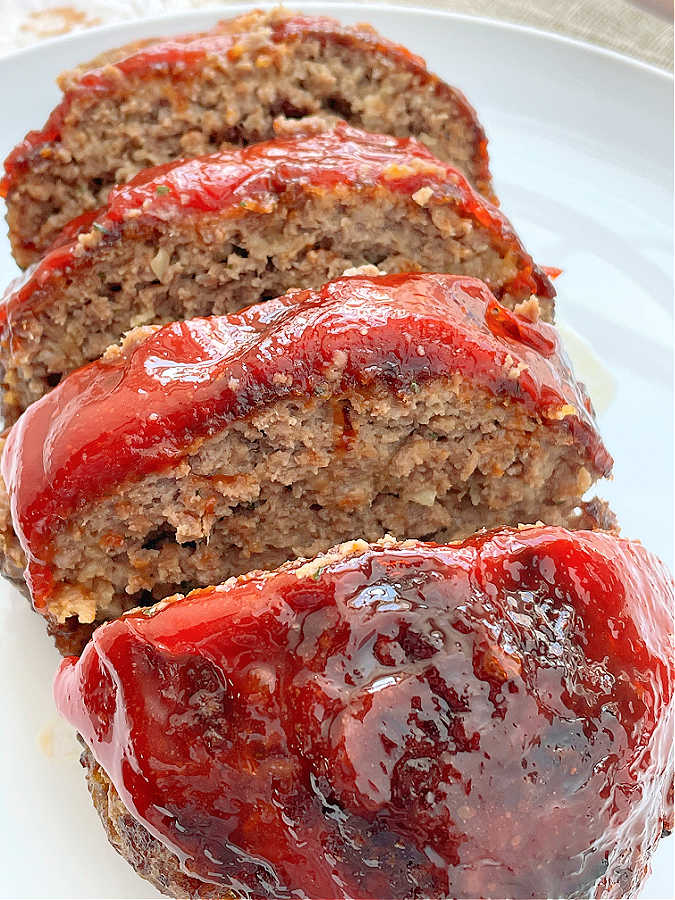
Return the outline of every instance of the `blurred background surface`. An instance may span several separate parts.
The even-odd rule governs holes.
[[[405,5],[445,9],[461,13],[500,19],[562,34],[602,46],[666,69],[673,69],[673,0],[390,0]],[[223,0],[0,0],[0,54],[34,43],[39,40],[102,24],[199,7],[228,6]],[[364,18],[369,6],[379,0],[364,0]],[[286,5],[293,8],[293,0],[287,0]]]

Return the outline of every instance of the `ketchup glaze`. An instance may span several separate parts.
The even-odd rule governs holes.
[[[370,389],[381,383],[396,391],[410,392],[423,380],[457,373],[493,394],[498,402],[512,402],[530,416],[570,435],[596,476],[610,474],[612,461],[597,430],[592,408],[583,386],[575,381],[555,328],[544,323],[533,323],[501,306],[480,280],[441,274],[407,274],[342,277],[315,291],[293,292],[235,315],[177,322],[159,329],[129,351],[91,363],[66,377],[57,387],[27,409],[9,433],[2,458],[2,474],[9,493],[14,528],[27,558],[26,576],[36,609],[44,609],[52,589],[50,544],[72,515],[129,481],[137,481],[149,473],[177,464],[197,440],[210,436],[265,405],[289,395],[310,399],[320,390]]]
[[[60,281],[71,279],[79,267],[90,266],[101,248],[121,239],[125,228],[162,223],[176,223],[190,217],[213,216],[224,219],[271,212],[276,198],[296,190],[329,192],[346,187],[356,190],[384,189],[410,197],[424,187],[433,191],[433,203],[454,204],[462,215],[491,231],[497,245],[513,258],[517,271],[513,279],[501,289],[522,300],[533,293],[545,298],[554,298],[556,292],[546,274],[531,260],[506,217],[471,187],[461,173],[437,159],[418,141],[368,133],[340,122],[335,127],[320,134],[270,141],[192,159],[175,161],[142,171],[129,184],[112,189],[106,207],[81,215],[66,226],[49,251],[0,301],[0,322],[3,340],[11,339],[12,321],[33,312],[57,294]],[[94,249],[85,250],[78,239],[85,233],[96,234]]]
[[[125,92],[129,80],[146,80],[165,72],[183,80],[197,77],[200,67],[212,56],[224,61],[237,59],[239,53],[238,42],[245,37],[247,28],[256,28],[259,12],[252,15],[219,22],[210,32],[177,36],[148,43],[117,60],[84,72],[70,85],[42,129],[29,132],[7,157],[4,164],[5,173],[0,185],[0,196],[6,197],[23,173],[40,154],[58,142],[73,104],[95,103],[99,98]],[[269,43],[258,48],[257,54],[266,54],[278,46],[308,39],[361,47],[368,53],[388,57],[393,65],[409,70],[423,83],[430,83],[437,94],[447,95],[459,113],[478,134],[476,157],[473,161],[478,179],[488,184],[490,179],[487,142],[474,110],[462,93],[450,87],[428,71],[424,60],[401,46],[387,40],[366,24],[347,26],[329,17],[292,14],[279,14],[273,18]]]
[[[357,540],[309,563],[290,563],[273,573],[255,573],[132,613],[97,629],[81,657],[63,660],[53,687],[58,708],[84,739],[133,816],[180,858],[184,872],[241,896],[287,898],[452,898],[635,897],[662,829],[672,827],[672,579],[662,564],[639,544],[607,535],[536,526],[487,532],[449,546],[387,540],[371,546]]]

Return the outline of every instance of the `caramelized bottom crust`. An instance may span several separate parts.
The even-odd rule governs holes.
[[[232,898],[234,894],[187,875],[182,871],[178,857],[156,838],[130,814],[109,778],[95,760],[89,749],[85,747],[80,760],[85,769],[89,791],[110,843],[119,854],[133,867],[135,871],[165,895],[177,898]]]

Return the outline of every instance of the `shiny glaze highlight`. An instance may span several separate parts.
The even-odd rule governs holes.
[[[186,161],[180,160],[142,171],[129,184],[112,189],[106,207],[83,214],[67,225],[48,253],[17,283],[12,284],[0,303],[0,320],[5,341],[11,334],[12,320],[30,314],[51,298],[53,289],[58,297],[59,280],[88,264],[101,247],[122,239],[124,227],[179,222],[187,217],[214,216],[225,219],[270,213],[275,199],[295,189],[328,192],[348,187],[358,190],[384,189],[410,197],[425,186],[433,191],[432,203],[453,204],[463,216],[490,230],[497,245],[514,258],[518,273],[502,290],[521,300],[533,293],[546,298],[555,297],[555,290],[547,276],[533,261],[501,212],[473,190],[461,173],[436,159],[419,141],[367,133],[340,122],[333,129],[316,135],[260,143],[238,150],[230,150]],[[94,250],[85,250],[78,239],[84,234],[95,236]]]
[[[9,491],[14,528],[27,557],[26,577],[37,609],[43,608],[52,588],[50,563],[51,541],[72,515],[126,482],[175,464],[198,442],[267,404],[289,395],[312,399],[316,391],[368,390],[383,384],[392,390],[410,392],[421,380],[458,374],[494,395],[498,402],[512,402],[529,416],[569,433],[587,458],[587,467],[599,475],[608,475],[613,464],[597,430],[589,398],[572,373],[555,329],[544,323],[535,324],[501,306],[480,280],[439,274],[339,278],[316,291],[295,292],[232,316],[190,320],[165,326],[121,356],[96,361],[69,375],[52,391],[27,409],[11,430],[2,456],[2,474]]]
[[[648,869],[649,856],[664,827],[672,827],[672,580],[661,563],[638,544],[603,534],[533,526],[485,533],[450,546],[355,542],[306,565],[290,564],[275,573],[256,573],[127,615],[96,630],[82,657],[64,660],[55,681],[56,706],[81,734],[133,815],[178,856],[186,873],[246,896],[285,898],[629,897],[636,894]]]

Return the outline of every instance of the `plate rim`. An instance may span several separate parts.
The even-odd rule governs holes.
[[[438,9],[421,8],[413,3],[400,5],[387,2],[377,2],[367,6],[354,2],[338,3],[334,2],[322,3],[285,0],[291,5],[303,10],[326,8],[339,18],[342,10],[357,14],[360,20],[369,18],[373,9],[378,14],[393,12],[402,19],[406,14],[432,22],[455,22],[484,29],[484,34],[520,36],[524,39],[538,42],[539,47],[559,48],[560,55],[578,53],[591,62],[596,62],[605,71],[616,65],[615,71],[633,72],[638,80],[645,74],[644,89],[662,96],[662,91],[673,86],[673,73],[621,53],[571,37],[531,26],[484,17]],[[0,57],[0,73],[6,60],[6,68],[13,65],[27,65],[40,54],[49,54],[61,49],[73,56],[80,42],[88,40],[91,34],[91,41],[104,40],[111,34],[127,32],[134,26],[151,28],[155,22],[158,28],[193,17],[195,21],[204,21],[224,15],[235,15],[243,9],[262,8],[269,9],[277,3],[236,3],[226,7],[220,4],[108,23],[89,29],[47,39],[27,47],[14,50]],[[87,796],[86,807],[90,817],[87,821],[87,827],[101,838],[101,847],[106,839]],[[134,876],[135,892],[133,897],[147,897],[154,890],[129,868],[128,873]],[[81,792],[87,790],[76,759],[68,761],[68,769]],[[650,862],[651,878],[659,849],[664,857],[664,850],[673,853],[672,839],[670,849],[663,840],[657,845]],[[1,580],[0,591],[13,592],[12,602],[20,602],[12,582]],[[57,660],[52,647],[45,645],[43,654],[56,664]],[[62,824],[72,833],[69,814]],[[116,856],[110,848],[105,846],[106,858]],[[82,885],[77,883],[78,896],[85,896]],[[43,813],[45,807],[36,807],[32,815]],[[35,736],[23,730],[28,740],[33,741]],[[672,529],[672,510],[666,528]],[[29,690],[34,692],[37,682],[33,679]],[[8,758],[18,760],[13,749]],[[669,278],[672,286],[672,263]],[[45,634],[41,633],[40,640],[44,643]],[[644,881],[642,893],[649,882]],[[32,896],[24,890],[23,897]],[[98,851],[92,859],[98,860]],[[111,891],[104,896],[113,897]],[[648,896],[655,900],[654,892]],[[57,712],[51,707],[54,718]],[[0,897],[5,896],[0,888]],[[625,69],[626,62],[631,68]],[[69,60],[69,65],[77,64]]]
[[[386,11],[401,14],[409,13],[426,18],[437,18],[517,33],[538,40],[549,41],[559,45],[579,50],[596,57],[628,66],[655,77],[663,83],[675,84],[675,74],[664,69],[624,53],[567,35],[529,25],[483,16],[425,7],[404,3],[374,2],[368,5],[356,2],[333,2],[322,3],[317,0],[291,0],[291,4],[301,11],[328,7],[337,18],[342,10],[364,14],[364,22],[367,18],[369,10]],[[0,70],[5,62],[13,62],[54,46],[64,46],[90,36],[105,35],[117,29],[168,22],[193,15],[199,18],[231,18],[244,12],[259,9],[268,10],[279,7],[281,3],[265,0],[257,3],[234,3],[230,5],[217,4],[173,11],[162,14],[112,22],[41,40],[29,46],[13,50],[0,56]]]

